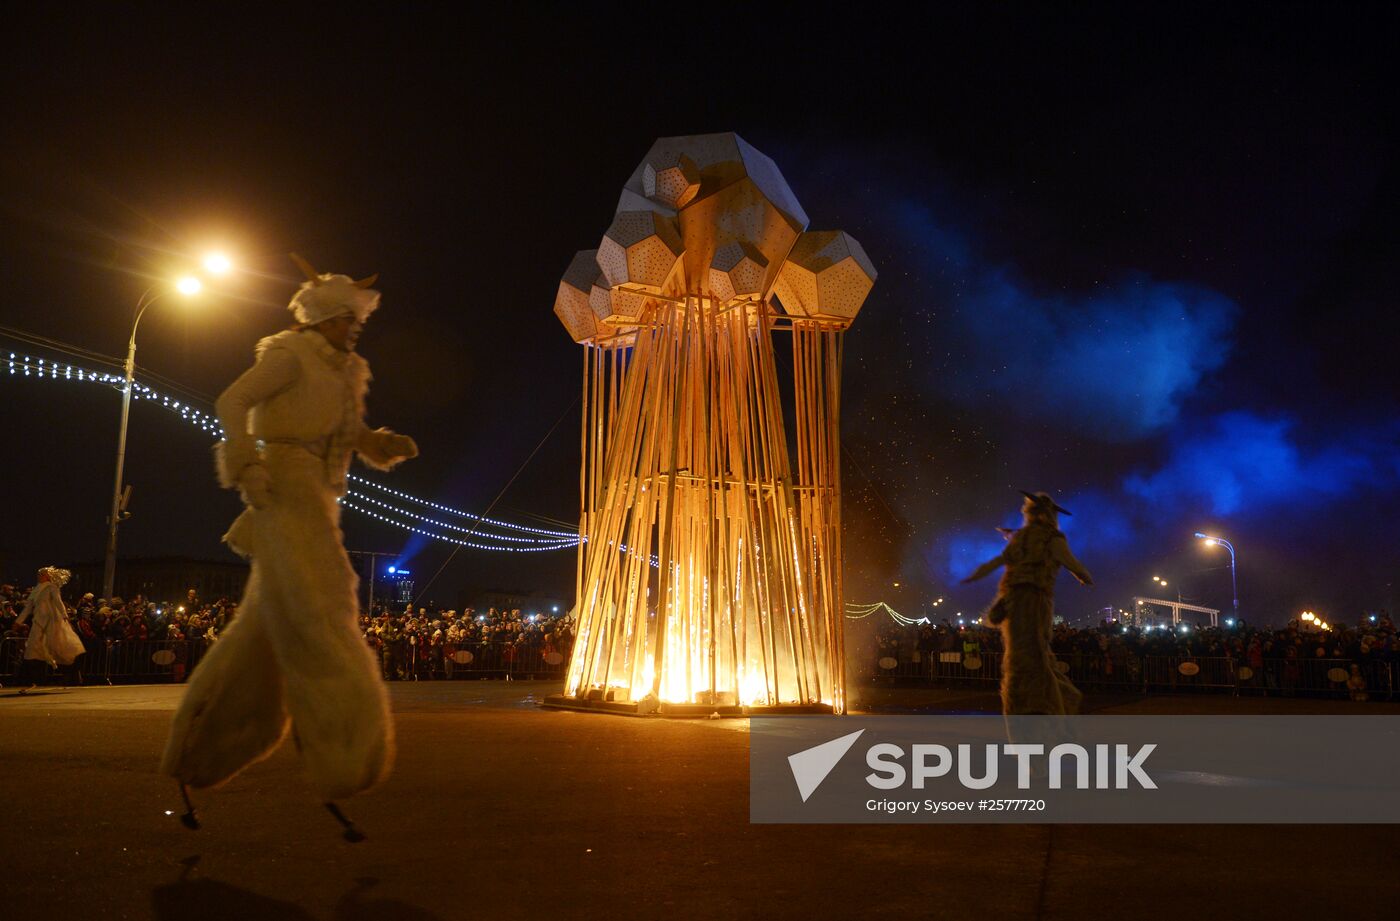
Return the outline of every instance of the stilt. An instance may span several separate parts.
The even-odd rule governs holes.
[[[187,811],[179,817],[182,824],[188,829],[194,831],[200,830],[201,824],[198,818],[194,807],[190,798],[187,785],[182,783],[178,786]]]
[[[344,840],[350,843],[358,843],[366,840],[366,836],[342,811],[336,803],[326,802],[325,807],[344,829],[343,836]]]

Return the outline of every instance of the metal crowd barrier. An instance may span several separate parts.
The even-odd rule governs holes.
[[[462,643],[427,646],[398,640],[374,647],[386,680],[456,680],[494,678],[530,679],[563,677],[568,665],[567,653],[561,648],[548,644]]]
[[[1346,698],[1363,694],[1370,700],[1393,700],[1398,695],[1396,663],[1377,660],[1354,661],[1347,659],[1266,659],[1255,668],[1231,657],[1106,655],[1068,653],[1056,657],[1057,667],[1080,688],[1135,693],[1164,692],[1168,693],[1209,692]],[[876,679],[967,686],[1000,682],[1002,653],[996,652],[906,652],[887,649],[879,651],[872,677]],[[1365,689],[1354,689],[1348,685],[1354,664]]]
[[[382,648],[375,648],[386,680],[426,680],[508,678],[525,679],[562,677],[567,669],[567,654],[562,648],[545,644],[464,643],[448,647],[434,647],[395,641],[386,657]],[[85,684],[150,683],[183,683],[215,641],[201,639],[128,641],[98,639],[86,641],[87,653],[62,676],[50,675],[50,681],[80,680]],[[0,686],[19,683],[25,637],[0,638]]]
[[[1357,691],[1348,685],[1354,664],[1368,700],[1392,700],[1397,698],[1397,667],[1390,661],[1323,658],[1267,659],[1255,667],[1230,657],[1106,655],[1067,653],[1057,658],[1058,667],[1080,688],[1134,693],[1167,692],[1224,692],[1242,694],[1352,697]],[[549,644],[463,643],[435,647],[399,641],[375,649],[386,680],[445,680],[499,678],[555,678],[564,676],[568,662],[567,649]],[[214,642],[206,639],[129,641],[100,639],[86,641],[88,651],[67,674],[87,684],[184,682]],[[994,684],[1000,681],[1002,654],[998,652],[918,652],[883,649],[875,664],[874,677],[911,682],[965,685]],[[21,637],[0,638],[0,684],[15,684],[19,679],[25,638]]]
[[[142,640],[130,641],[95,638],[84,640],[86,651],[72,666],[61,667],[59,676],[51,676],[50,680],[79,681],[84,684],[142,683],[183,682],[211,643],[205,639],[165,641]],[[7,637],[0,641],[0,684],[14,684],[19,682],[25,637]]]

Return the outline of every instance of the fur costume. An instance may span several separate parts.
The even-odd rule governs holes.
[[[1023,527],[1006,534],[1008,543],[1003,553],[979,566],[964,582],[973,582],[1004,566],[998,592],[987,614],[988,621],[1001,627],[1004,649],[1001,691],[1004,714],[1044,714],[1061,715],[1077,713],[1082,694],[1066,677],[1057,672],[1050,642],[1054,610],[1053,593],[1055,580],[1061,567],[1067,568],[1083,585],[1092,585],[1092,577],[1074,556],[1063,533],[1058,530],[1058,513],[1070,514],[1056,505],[1048,495],[1024,493]]]
[[[71,664],[86,651],[80,639],[69,623],[66,607],[61,597],[61,588],[69,579],[68,571],[46,566],[40,573],[47,576],[32,589],[15,624],[19,626],[32,616],[32,622],[23,653],[23,659],[46,662],[50,667]]]
[[[381,470],[418,454],[413,440],[384,429],[370,430],[362,420],[370,374],[366,361],[352,351],[339,351],[314,329],[292,329],[260,341],[255,364],[220,396],[215,407],[228,439],[216,449],[219,482],[240,489],[247,507],[224,537],[231,547],[252,560],[251,574],[236,618],[194,671],[172,727],[160,770],[191,787],[217,785],[275,750],[290,726],[313,787],[327,801],[364,791],[388,775],[393,755],[393,735],[386,693],[378,667],[357,626],[357,579],[343,547],[339,503],[352,453]],[[313,321],[351,313],[362,320],[379,296],[342,276],[321,276],[298,292],[289,309]]]

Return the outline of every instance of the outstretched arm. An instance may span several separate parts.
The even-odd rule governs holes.
[[[361,459],[365,464],[377,470],[388,471],[404,460],[416,457],[419,452],[415,441],[410,437],[398,434],[387,428],[370,429],[363,424],[356,440],[355,448]]]
[[[970,575],[963,580],[963,583],[968,583],[976,581],[984,577],[1003,565],[1005,561],[1003,553],[983,563]]]
[[[1071,552],[1067,541],[1062,535],[1052,541],[1050,547],[1053,559],[1070,571],[1080,583],[1087,586],[1093,584],[1092,576]]]

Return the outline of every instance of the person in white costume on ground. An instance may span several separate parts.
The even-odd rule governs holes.
[[[14,626],[18,627],[33,617],[23,653],[24,666],[28,669],[45,664],[50,668],[71,664],[86,651],[80,639],[69,623],[66,606],[61,597],[61,587],[71,578],[69,571],[51,566],[38,569],[38,582],[31,591]],[[24,694],[38,686],[31,677],[29,686],[19,693]]]
[[[353,351],[361,328],[380,302],[371,277],[357,282],[344,275],[319,274],[295,254],[293,258],[309,277],[289,303],[297,325],[257,343],[257,362],[220,396],[215,406],[227,440],[216,448],[219,482],[240,490],[246,507],[224,538],[233,549],[251,559],[251,572],[236,619],[195,669],[173,723],[160,769],[177,780],[186,802],[185,826],[200,827],[186,789],[216,786],[276,749],[290,726],[311,784],[353,842],[364,837],[333,802],[373,787],[390,772],[394,747],[387,695],[374,658],[357,627],[357,578],[343,546],[339,506],[352,453],[376,469],[386,470],[418,453],[414,440],[385,429],[369,429],[362,418],[370,374],[366,361]]]

